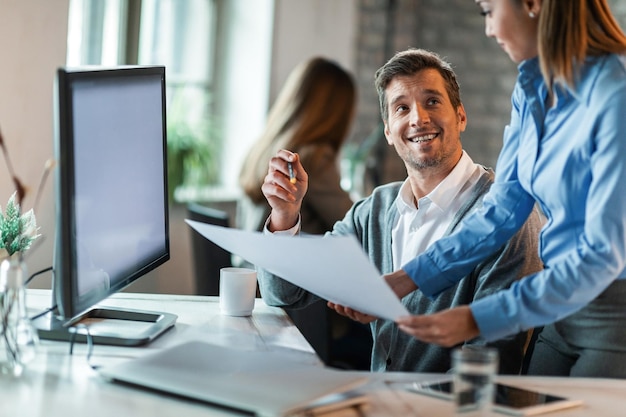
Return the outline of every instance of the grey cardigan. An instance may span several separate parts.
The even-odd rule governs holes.
[[[537,249],[539,231],[543,222],[539,214],[535,209],[523,228],[504,246],[481,263],[466,277],[433,300],[429,299],[418,290],[404,297],[401,301],[412,314],[427,314],[457,306],[469,304],[473,301],[507,287],[515,280],[542,268]],[[376,188],[370,196],[354,204],[343,220],[336,223],[331,233],[335,235],[352,234],[359,240],[370,259],[382,274],[393,272],[391,242],[391,231],[398,212],[394,203],[402,183],[396,182]],[[398,330],[394,322],[380,319],[370,324],[374,342],[371,361],[371,370],[377,371],[446,372],[450,370],[450,349],[422,342]],[[258,275],[261,294],[267,304],[284,307],[302,307],[316,301],[318,297],[261,269]],[[498,348],[500,353],[500,373],[516,374],[520,372],[527,332],[489,344]],[[446,234],[453,232],[465,216],[481,205],[482,198],[493,182],[493,171],[486,169],[475,186],[472,194],[456,215]],[[487,344],[478,338],[465,343],[478,344]]]

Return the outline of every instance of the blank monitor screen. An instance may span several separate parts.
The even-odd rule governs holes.
[[[53,296],[57,309],[50,328],[65,328],[83,318],[94,305],[122,289],[169,259],[165,108],[165,68],[157,65],[73,70],[60,68],[57,72],[55,114],[56,129],[55,152],[58,162],[56,176],[56,229]],[[120,341],[121,344],[143,344],[143,339]],[[43,337],[61,338],[65,336],[43,331]],[[162,317],[149,315],[147,321],[162,321]],[[125,315],[125,319],[143,319],[141,315]],[[103,343],[118,343],[108,336]]]
[[[168,252],[167,235],[164,220],[166,216],[163,162],[161,79],[157,76],[116,77],[99,81],[78,79],[72,83],[72,99],[74,111],[74,197],[77,269],[77,307],[90,308],[90,292],[96,297],[106,288],[119,289],[128,284],[135,274]]]

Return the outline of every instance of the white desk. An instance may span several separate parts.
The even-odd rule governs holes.
[[[145,390],[107,382],[88,366],[86,359],[86,346],[82,344],[75,346],[74,355],[70,356],[67,342],[42,341],[37,358],[19,379],[0,375],[0,416],[32,417],[169,416],[235,416],[239,413],[209,405]],[[176,326],[146,347],[133,348],[96,345],[93,352],[92,363],[96,365],[111,363],[193,339],[198,339],[224,346],[256,347],[279,350],[296,359],[321,365],[313,351],[282,310],[266,306],[258,299],[252,318],[226,317],[219,315],[217,297],[134,294],[124,293],[107,300],[103,305],[169,312],[179,315]],[[626,402],[626,381],[602,379],[503,377],[502,381],[534,389],[584,399],[584,407],[548,414],[557,417],[594,417],[623,416]],[[447,416],[452,414],[451,404],[434,398],[387,390],[384,380],[430,380],[439,376],[423,374],[388,373],[384,374],[372,374],[372,382],[362,389],[369,391],[372,403],[361,411],[349,409],[325,415],[335,417]],[[43,308],[49,304],[50,292],[45,290],[31,290],[28,295],[30,308]]]

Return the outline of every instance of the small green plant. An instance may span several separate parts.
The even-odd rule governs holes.
[[[16,201],[18,192],[14,192],[9,199],[4,212],[0,209],[0,250],[5,251],[10,256],[19,252],[24,252],[31,247],[34,240],[40,236],[37,226],[33,208],[21,215],[20,206]]]
[[[49,174],[55,165],[55,161],[51,159],[46,162],[43,173],[35,198],[35,202],[32,209],[23,214],[21,212],[21,206],[27,190],[16,174],[11,161],[2,133],[0,131],[0,148],[4,157],[8,171],[14,185],[15,190],[9,199],[4,212],[0,209],[0,260],[16,253],[21,254],[30,248],[34,240],[39,237],[34,211],[37,205],[47,178]]]
[[[216,183],[218,178],[220,145],[215,133],[215,127],[208,121],[193,123],[182,121],[174,121],[169,124],[167,132],[168,140],[168,173],[169,195],[171,202],[177,187],[198,187]]]

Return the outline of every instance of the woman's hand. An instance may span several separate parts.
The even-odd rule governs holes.
[[[479,330],[471,312],[470,306],[461,306],[429,315],[411,316],[402,317],[396,320],[399,329],[426,343],[433,343],[445,347],[451,347],[463,342],[474,338],[479,335]]]
[[[298,154],[285,150],[280,150],[270,161],[267,175],[261,188],[263,193],[272,209],[270,216],[270,221],[268,226],[270,231],[286,230],[291,228],[296,225],[300,211],[303,199],[308,187],[308,176],[301,164]],[[291,169],[288,167],[291,163]]]

